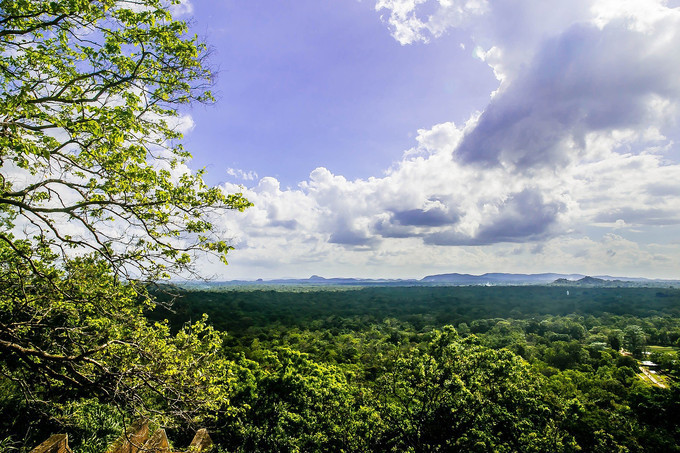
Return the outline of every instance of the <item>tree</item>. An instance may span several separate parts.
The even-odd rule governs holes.
[[[630,325],[625,328],[624,333],[624,344],[627,350],[629,350],[633,355],[637,357],[641,357],[646,344],[646,336],[643,330],[640,326],[636,325]]]
[[[244,411],[238,418],[232,418],[218,436],[224,436],[223,442],[229,451],[247,452],[260,451],[292,452],[297,451],[331,452],[346,451],[376,451],[375,442],[382,428],[382,422],[374,407],[370,405],[370,391],[353,386],[339,367],[314,361],[306,354],[286,347],[276,347],[266,350],[253,351],[257,361],[250,364],[249,373],[244,373],[242,379],[244,383],[234,397]]]
[[[454,328],[448,325],[441,331],[435,331],[433,339],[420,350],[414,349],[395,361],[393,368],[382,376],[377,385],[383,399],[379,409],[390,428],[386,435],[384,451],[517,451],[574,451],[576,446],[572,437],[560,426],[564,416],[563,409],[552,400],[541,386],[540,377],[533,374],[521,358],[506,349],[494,350],[479,345],[475,335],[460,340]]]
[[[202,249],[224,255],[231,247],[213,233],[214,227],[205,214],[213,208],[244,209],[250,204],[239,194],[226,195],[217,188],[206,187],[199,174],[181,171],[189,155],[181,146],[178,107],[191,102],[210,102],[210,71],[204,66],[205,46],[194,37],[186,37],[186,24],[173,20],[162,0],[87,0],[31,1],[1,0],[0,5],[0,119],[0,202],[4,227],[0,239],[12,247],[15,241],[10,227],[14,225],[31,232],[37,239],[68,255],[69,249],[93,252],[110,263],[117,273],[155,278],[167,274],[168,269],[187,269],[193,250]]]
[[[608,339],[609,343],[613,350],[618,351],[621,349],[623,341],[622,342],[623,336],[623,332],[619,329],[614,329],[609,332]]]
[[[176,417],[190,420],[220,409],[227,403],[233,380],[230,368],[233,364],[221,358],[220,349],[223,335],[206,325],[205,320],[186,326],[175,335],[170,335],[167,323],[149,323],[142,311],[150,307],[150,301],[143,302],[144,289],[131,284],[122,284],[111,271],[107,262],[88,257],[69,260],[59,269],[35,258],[31,267],[11,249],[0,245],[0,255],[3,263],[1,276],[0,321],[3,328],[0,347],[3,353],[0,372],[11,386],[40,410],[45,411],[82,396],[97,397],[104,401],[113,402],[128,410],[142,408],[147,412],[155,412],[166,419]]]
[[[164,411],[168,415],[190,418],[224,406],[230,384],[229,363],[218,358],[221,336],[201,321],[172,336],[165,324],[151,324],[142,312],[153,307],[143,284],[179,272],[191,272],[195,252],[213,252],[223,259],[232,247],[221,238],[210,217],[213,210],[243,210],[251,204],[240,194],[227,194],[202,182],[202,172],[191,173],[185,165],[190,156],[181,146],[180,107],[191,102],[210,102],[211,71],[205,66],[206,46],[188,35],[185,22],[174,20],[169,12],[174,0],[0,0],[0,307],[0,386],[17,390],[31,406],[89,394],[133,408]]]

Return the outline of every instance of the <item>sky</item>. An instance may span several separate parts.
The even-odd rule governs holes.
[[[194,106],[185,112],[185,147],[194,155],[189,167],[207,169],[206,181],[230,193],[242,191],[254,206],[243,213],[227,211],[214,221],[233,247],[227,268],[207,257],[197,262],[204,275],[223,280],[292,277],[420,278],[435,273],[554,272],[680,279],[680,2],[656,0],[360,0],[303,0],[213,1],[185,0],[175,11],[211,49],[209,62],[216,72],[214,106]]]

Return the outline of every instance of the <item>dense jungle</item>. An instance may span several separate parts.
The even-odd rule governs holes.
[[[680,394],[676,383],[680,370],[677,354],[680,338],[680,290],[673,288],[570,288],[550,286],[464,287],[433,287],[227,288],[199,290],[162,285],[150,291],[160,303],[144,315],[178,332],[203,316],[222,338],[219,352],[210,359],[219,362],[223,375],[217,385],[227,389],[228,396],[204,422],[221,451],[621,451],[678,451],[680,440]],[[71,430],[75,451],[98,451],[118,435],[125,418],[112,406],[95,401],[86,394],[50,395],[60,403],[38,413],[11,391],[12,383],[4,381],[2,398],[4,431],[18,434],[26,445],[34,444],[61,425]],[[191,436],[187,424],[168,429],[179,443]],[[651,370],[654,381],[645,376],[642,369]],[[13,445],[8,438],[4,447],[10,451]],[[643,361],[654,366],[640,368]]]

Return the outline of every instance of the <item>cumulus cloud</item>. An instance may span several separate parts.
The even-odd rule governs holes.
[[[680,164],[671,158],[676,147],[671,138],[677,126],[680,82],[676,74],[680,61],[680,11],[653,0],[547,2],[536,0],[486,2],[445,0],[379,0],[376,4],[395,39],[403,44],[435,39],[452,27],[467,27],[472,35],[476,54],[494,69],[500,82],[484,111],[472,113],[465,124],[446,122],[419,131],[413,148],[380,177],[351,180],[320,166],[295,188],[282,190],[277,180],[232,170],[230,174],[249,183],[244,194],[256,205],[240,217],[225,216],[222,221],[232,233],[238,249],[234,259],[250,270],[285,265],[293,276],[319,274],[319,262],[332,274],[413,276],[418,268],[428,272],[510,270],[602,273],[606,269],[637,274],[643,267],[658,276],[672,276],[667,264],[680,258],[680,244],[669,239],[680,232]],[[239,185],[224,184],[225,191],[241,191]]]
[[[620,207],[613,209],[603,210],[596,215],[594,220],[597,222],[604,222],[615,223],[618,228],[622,227],[627,224],[642,225],[675,225],[680,224],[680,215],[662,208]]]
[[[251,171],[246,171],[239,169],[227,168],[226,173],[230,176],[239,179],[247,181],[252,181],[257,180],[258,176],[257,172]]]
[[[439,37],[450,28],[463,24],[469,17],[484,14],[488,8],[487,0],[463,0],[378,0],[376,4],[376,10],[389,12],[389,16],[383,16],[383,20],[387,23],[394,38],[403,45],[419,41],[427,42],[432,38]]]
[[[180,17],[191,15],[193,12],[193,5],[191,0],[180,0],[179,2],[170,5],[170,10],[174,18],[175,17]]]
[[[394,221],[400,225],[413,226],[419,226],[434,227],[454,224],[458,223],[460,217],[456,211],[450,212],[444,207],[432,207],[425,209],[412,209],[394,212],[393,217]]]
[[[408,0],[378,0],[375,8],[390,13],[388,23],[395,39],[404,44],[436,38],[449,28],[467,28],[476,44],[472,54],[488,63],[502,82],[490,104],[485,109],[476,128],[467,134],[456,155],[466,163],[512,166],[519,170],[541,166],[559,167],[583,156],[585,139],[588,133],[616,129],[642,129],[651,125],[661,129],[675,126],[680,85],[675,73],[680,63],[680,54],[677,50],[680,39],[680,9],[669,8],[665,2],[656,0],[578,0],[558,3],[536,0],[483,2]]]
[[[296,272],[319,273],[311,263],[344,270],[352,275],[373,265],[380,268],[374,272],[384,275],[392,265],[400,269],[444,265],[483,271],[490,267],[521,263],[538,271],[540,263],[553,269],[563,269],[564,263],[573,263],[573,271],[609,256],[607,250],[617,251],[617,256],[643,256],[650,265],[663,262],[644,246],[624,253],[610,244],[606,248],[600,241],[563,239],[583,236],[588,225],[625,233],[641,227],[672,228],[678,226],[680,165],[665,162],[661,156],[653,154],[620,154],[613,150],[638,138],[587,140],[587,147],[595,147],[601,155],[606,146],[610,153],[598,160],[573,165],[559,173],[546,171],[523,175],[502,167],[480,168],[451,159],[451,152],[458,146],[466,130],[475,126],[474,122],[460,128],[450,122],[420,132],[416,149],[407,151],[404,159],[380,178],[350,180],[319,167],[298,188],[282,190],[277,180],[267,176],[244,193],[256,205],[236,220],[231,216],[228,231],[236,232],[238,251],[234,254],[250,263],[289,263]],[[224,185],[227,191],[240,191],[238,186]],[[656,255],[671,258],[666,248]],[[560,256],[566,261],[548,259],[547,255]],[[601,265],[614,263],[608,258]]]
[[[564,209],[564,205],[557,202],[546,203],[538,189],[525,189],[521,192],[512,194],[497,208],[497,213],[486,218],[474,235],[468,235],[462,234],[455,230],[447,230],[427,235],[424,239],[426,244],[441,245],[487,245],[502,242],[526,242],[549,237],[550,229],[557,221],[558,214]]]
[[[644,130],[652,126],[663,128],[674,125],[680,93],[680,83],[673,69],[680,66],[680,53],[676,50],[680,37],[680,14],[672,13],[673,20],[661,21],[655,29],[644,33],[633,28],[625,21],[615,20],[600,28],[592,24],[577,24],[543,45],[531,63],[495,96],[480,118],[477,127],[466,136],[455,155],[467,163],[511,166],[519,170],[541,166],[561,167],[584,155],[587,135],[594,132],[629,129]]]

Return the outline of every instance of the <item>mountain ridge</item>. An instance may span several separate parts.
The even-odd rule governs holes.
[[[628,285],[679,284],[680,280],[660,279],[653,279],[638,277],[614,277],[606,275],[590,276],[584,274],[544,273],[529,274],[492,272],[478,275],[463,273],[450,273],[429,275],[419,279],[380,279],[345,277],[334,277],[328,278],[317,275],[304,279],[289,278],[269,279],[196,282],[176,282],[180,284],[217,286],[222,285],[245,285],[249,286],[286,285],[319,286],[392,286],[441,285],[461,286],[470,285],[598,285],[609,285],[624,284]]]

